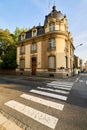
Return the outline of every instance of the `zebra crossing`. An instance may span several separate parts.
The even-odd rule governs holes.
[[[64,104],[58,103],[58,101],[56,102],[52,101],[51,98],[56,99],[54,100],[59,100],[66,101],[68,98],[68,94],[69,94],[71,89],[73,85],[73,83],[71,82],[65,82],[53,81],[51,82],[46,84],[46,86],[40,87],[42,86],[38,86],[37,88],[29,90],[29,93],[27,94],[23,93],[25,94],[20,95],[20,98],[25,99],[23,100],[31,101],[35,103],[40,104],[46,107],[49,107],[51,110],[51,108],[59,111],[63,111],[64,107]],[[43,112],[34,108],[30,107],[29,105],[25,105],[19,102],[14,100],[9,100],[11,101],[6,102],[4,105],[11,108],[12,109],[23,114],[24,115],[32,119],[45,126],[46,127],[48,127],[52,129],[56,129],[55,128],[59,120],[59,118],[52,115],[50,115],[45,112]],[[49,98],[49,99],[45,99],[43,98],[44,96]],[[40,95],[40,97],[37,96]],[[32,94],[34,95],[31,95]]]
[[[85,80],[77,78],[78,79],[74,82],[77,82],[87,84],[87,80]]]

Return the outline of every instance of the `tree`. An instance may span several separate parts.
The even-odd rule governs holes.
[[[2,62],[0,64],[1,69],[15,69],[17,67],[16,58],[16,48],[14,44],[10,45],[9,45],[7,49],[8,51],[8,53],[6,53],[3,55],[1,57]]]
[[[21,32],[25,32],[29,29],[25,28],[20,29],[19,27],[18,27],[17,26],[13,34],[11,34],[9,30],[5,29],[7,30],[4,30],[0,29],[0,59],[1,57],[0,62],[0,68],[3,69],[15,69],[17,67],[16,58],[16,44],[18,40],[18,38],[21,33]]]
[[[28,31],[30,29],[26,28],[23,28],[21,29],[18,27],[17,26],[13,34],[10,35],[13,37],[15,45],[18,41],[18,38],[21,33],[24,32]]]
[[[9,30],[8,29],[4,30],[0,29],[0,55],[1,53],[0,57],[4,51],[5,54],[7,51],[7,47],[11,44],[13,43],[13,39],[11,35]]]

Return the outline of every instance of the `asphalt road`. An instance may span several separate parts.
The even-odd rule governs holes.
[[[70,79],[43,79],[37,78],[31,77],[33,78],[18,76],[12,76],[0,75],[0,112],[4,114],[5,116],[11,120],[15,121],[18,125],[24,129],[29,130],[87,130],[87,74],[85,73],[83,74],[82,74],[78,77]]]

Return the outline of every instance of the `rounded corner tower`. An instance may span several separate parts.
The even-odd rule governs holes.
[[[17,70],[20,74],[21,73],[29,75],[34,75],[47,77],[51,76],[56,77],[67,77],[72,75],[73,73],[74,52],[73,40],[71,34],[68,30],[68,25],[66,16],[60,11],[58,11],[56,10],[56,6],[53,6],[51,12],[47,15],[45,17],[44,25],[42,26],[35,26],[28,31],[27,31],[25,35],[20,36],[20,40],[18,41],[17,48],[17,62],[19,66],[18,66]]]
[[[45,29],[46,27],[50,22],[50,24],[53,23],[55,24],[55,31],[56,30],[64,31],[68,31],[68,25],[66,17],[66,15],[64,15],[61,11],[57,11],[56,8],[55,4],[52,8],[52,10],[49,14],[45,16],[44,25]],[[59,28],[58,30],[58,26],[56,26],[57,25],[59,25]],[[62,26],[62,27],[61,28],[61,26]]]

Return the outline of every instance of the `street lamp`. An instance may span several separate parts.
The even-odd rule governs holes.
[[[83,45],[82,43],[78,45],[75,47],[76,48]]]

